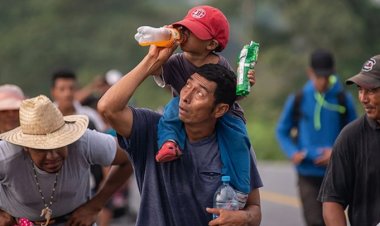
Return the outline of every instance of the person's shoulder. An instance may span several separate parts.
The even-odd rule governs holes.
[[[227,68],[228,68],[228,69],[233,71],[233,69],[230,64],[228,60],[223,56],[220,54],[214,54],[219,58],[218,63],[219,64]]]
[[[341,134],[346,137],[347,136],[351,137],[355,137],[361,134],[362,132],[362,128],[364,128],[365,120],[365,115],[361,115],[363,116],[357,118],[349,123],[342,129]]]
[[[70,146],[74,147],[73,146],[81,147],[82,145],[87,146],[89,145],[86,145],[90,142],[94,142],[96,143],[100,142],[100,143],[111,140],[114,140],[114,138],[112,135],[102,132],[98,132],[100,131],[90,129],[86,129],[86,130],[82,136],[75,142]]]
[[[22,153],[23,149],[22,147],[5,141],[0,140],[0,161],[5,160],[13,159],[14,158]]]
[[[168,61],[167,62],[167,63],[180,62],[184,60],[183,54],[182,52],[180,53],[175,53],[169,57]]]

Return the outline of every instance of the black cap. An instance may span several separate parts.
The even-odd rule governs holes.
[[[363,65],[363,66],[360,72],[356,75],[346,80],[346,85],[356,84],[361,87],[368,89],[374,89],[380,87],[380,55],[376,55],[367,60]]]
[[[311,60],[310,65],[311,67],[315,72],[317,76],[329,76],[335,73],[335,69],[334,60],[333,56],[329,51],[321,49],[316,49],[311,55]]]

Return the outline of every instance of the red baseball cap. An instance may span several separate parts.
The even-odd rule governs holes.
[[[196,37],[202,40],[206,40],[213,39],[217,40],[219,45],[216,49],[216,51],[222,51],[226,46],[228,42],[229,38],[229,25],[228,21],[226,17],[219,9],[206,5],[202,5],[191,8],[186,15],[183,20],[173,23],[173,26],[183,26],[190,30]]]

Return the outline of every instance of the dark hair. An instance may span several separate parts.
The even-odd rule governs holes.
[[[52,78],[51,83],[52,81],[51,86],[54,87],[55,85],[55,83],[57,79],[68,79],[77,80],[76,75],[74,71],[68,68],[62,68],[64,69],[59,69],[53,72]]]
[[[323,49],[316,49],[316,50],[312,52],[310,59],[310,65],[311,67],[315,72],[317,76],[329,76],[335,73],[335,63],[333,55],[330,51]]]
[[[214,95],[215,97],[215,105],[221,103],[226,103],[231,107],[234,102],[235,102],[236,98],[236,76],[234,72],[230,70],[225,67],[218,64],[205,64],[197,69],[196,72],[197,73],[208,80],[216,83],[217,85]]]

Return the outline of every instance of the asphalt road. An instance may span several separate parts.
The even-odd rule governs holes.
[[[298,197],[296,187],[296,177],[294,169],[289,162],[267,162],[259,161],[258,165],[260,173],[264,186],[260,191],[261,195],[262,215],[262,221],[261,226],[300,226],[304,225],[301,213],[300,203]],[[139,198],[134,183],[131,187],[131,193],[130,202],[132,205],[130,208],[132,215],[127,215],[117,219],[112,222],[111,226],[133,226],[135,222],[134,213],[137,213]]]
[[[292,165],[288,162],[259,162],[259,171],[264,184],[264,187],[260,190],[262,210],[262,221],[261,226],[300,226],[304,225],[301,207],[297,192],[295,171]]]

